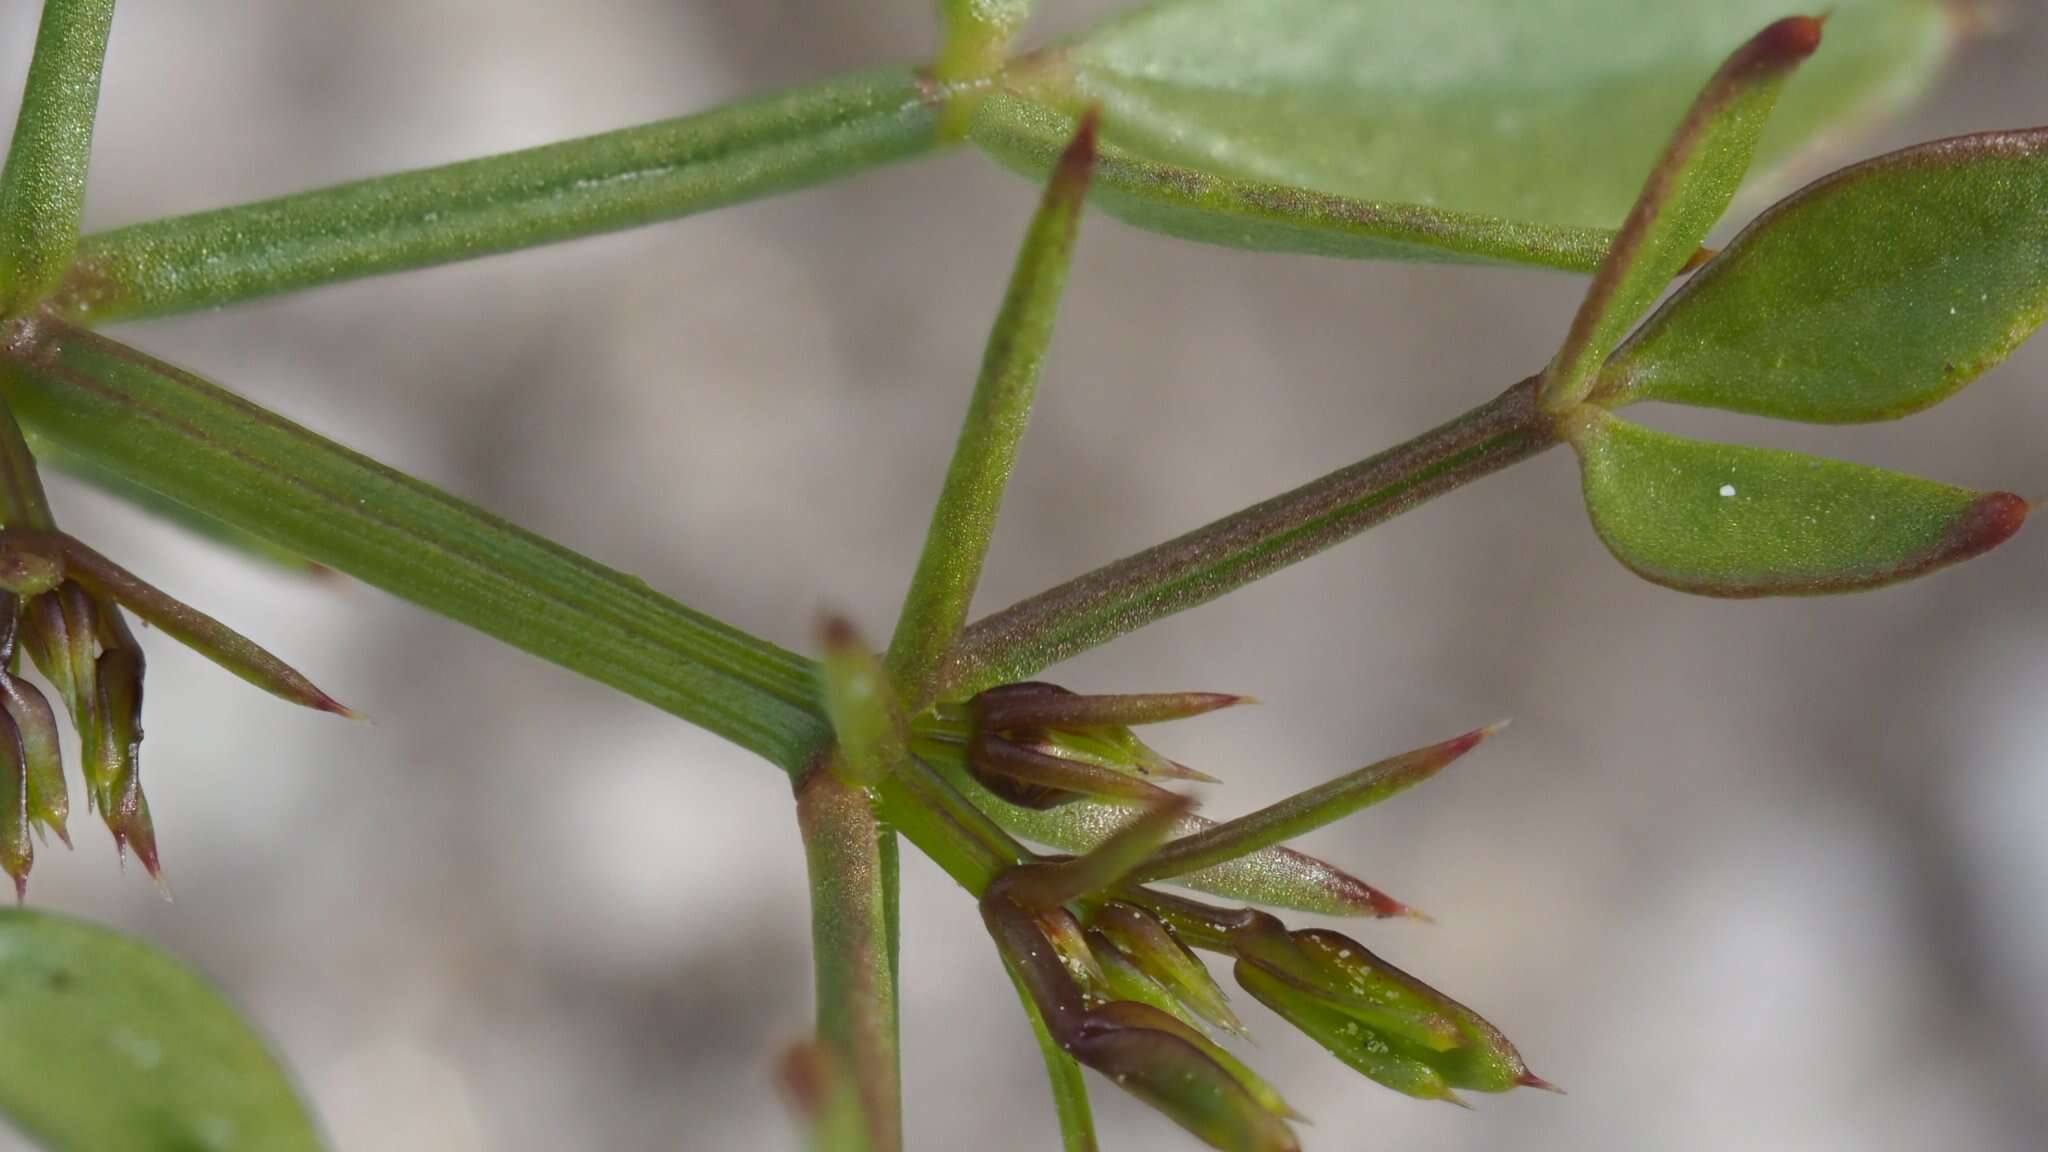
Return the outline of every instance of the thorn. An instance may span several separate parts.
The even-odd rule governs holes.
[[[23,874],[12,877],[17,897],[17,908],[23,907],[25,903],[27,887],[27,875]]]
[[[1470,1103],[1453,1091],[1446,1089],[1440,1099],[1445,1102],[1469,1111],[1476,1111],[1475,1107]]]
[[[1701,245],[1679,272],[1681,276],[1689,274],[1707,265],[1720,254],[1720,250],[1706,245]]]
[[[1401,911],[1397,914],[1401,918],[1408,919],[1429,926],[1436,926],[1439,922],[1434,916],[1412,906],[1400,905]]]
[[[1564,1089],[1534,1074],[1525,1070],[1516,1082],[1520,1086],[1529,1087],[1563,1096],[1567,1094]]]

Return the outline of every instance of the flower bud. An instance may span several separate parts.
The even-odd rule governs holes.
[[[1053,1042],[1080,1062],[1098,1071],[1212,1146],[1230,1152],[1296,1152],[1298,1145],[1283,1119],[1284,1100],[1233,1060],[1217,1060],[1215,1045],[1166,1011],[1138,1001],[1113,999],[1112,977],[1091,949],[1077,922],[1064,909],[1030,910],[1006,896],[1000,881],[982,900],[982,915],[1010,972],[1037,1009]]]
[[[1229,1007],[1226,996],[1205,967],[1156,915],[1123,901],[1108,901],[1095,910],[1090,924],[1149,977],[1169,991],[1179,1003],[1210,1024],[1241,1036],[1245,1029]]]
[[[1428,1099],[1455,1099],[1452,1088],[1498,1093],[1519,1086],[1549,1087],[1529,1071],[1511,1042],[1478,1014],[1386,962],[1341,933],[1312,929],[1283,934],[1262,923],[1232,940],[1241,946],[1236,973],[1240,985],[1353,1067],[1395,1090]]]
[[[34,860],[34,844],[24,752],[18,734],[10,720],[0,720],[0,869],[13,879],[18,900],[25,899],[27,878]]]

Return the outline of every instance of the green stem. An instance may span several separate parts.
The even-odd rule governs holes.
[[[1060,1128],[1063,1152],[1098,1152],[1086,1082],[1081,1065],[1058,1045],[1049,1032],[1039,1008],[1013,970],[1011,978],[1040,1049],[1046,1068]]]
[[[105,52],[114,12],[114,0],[46,0],[4,174],[0,174],[0,291],[8,315],[42,298],[60,279],[77,245]]]
[[[969,626],[952,652],[944,672],[940,699],[961,699],[996,685],[1027,679],[1047,667],[1169,615],[1198,606],[1317,553],[1442,494],[1555,446],[1557,432],[1533,403],[1534,379],[1520,382],[1489,403],[1401,445],[1019,603]]]
[[[796,772],[827,737],[810,662],[662,597],[637,578],[611,570],[335,444],[218,387],[90,332],[47,318],[16,323],[0,351],[0,392],[33,431],[73,454],[206,515],[258,532],[273,543],[656,705]]]
[[[647,224],[817,184],[928,152],[947,144],[939,131],[939,89],[911,69],[893,68],[855,74],[677,119],[492,157],[387,176],[255,203],[131,226],[86,237],[55,301],[61,312],[90,323],[203,309],[326,283],[480,256]]]
[[[821,764],[796,783],[797,810],[809,867],[819,1036],[856,1080],[875,1152],[894,1152],[901,1147],[901,1116],[895,982],[889,947],[893,934],[885,887],[888,876],[881,845],[895,836],[877,822],[866,794]]]

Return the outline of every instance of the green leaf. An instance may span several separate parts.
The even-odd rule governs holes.
[[[1532,223],[1401,202],[1369,200],[1211,173],[1149,157],[1142,149],[1104,142],[1100,147],[1089,199],[1101,209],[1134,226],[1186,240],[1243,249],[1357,259],[1531,264],[1575,271],[1592,271],[1605,253],[1612,234],[1605,229]],[[998,161],[1036,181],[1049,171],[1078,119],[1064,109],[1013,93],[994,92],[982,100],[971,126],[971,139]]]
[[[665,709],[796,772],[827,737],[810,662],[686,608],[630,577],[541,539],[353,452],[182,371],[98,335],[47,318],[9,349],[0,384],[16,413],[66,450],[204,514],[262,533],[274,543]]]
[[[1001,883],[1004,894],[1028,909],[1055,908],[1108,889],[1129,876],[1168,839],[1194,805],[1189,798],[1169,795],[1167,800],[1126,823],[1086,853],[1061,860],[1029,865],[1008,872]]]
[[[1696,254],[1700,244],[1728,206],[1749,167],[1760,135],[1788,75],[1820,46],[1821,22],[1808,17],[1789,17],[1768,26],[1735,51],[1706,84],[1649,173],[1640,194],[1594,278],[1562,346],[1545,373],[1540,398],[1546,410],[1561,414],[1576,406],[1592,388],[1595,376],[1615,347]]]
[[[37,463],[238,554],[289,571],[316,577],[326,571],[319,566],[278,548],[256,536],[209,517],[202,516],[120,476],[62,451],[52,443],[31,438]]]
[[[1046,104],[1101,103],[1107,141],[1152,161],[1221,176],[1354,198],[1553,225],[1616,228],[1674,125],[1718,63],[1761,26],[1792,13],[1785,0],[1579,0],[1544,4],[1505,0],[1164,0],[1102,25],[1045,65],[1037,95]],[[1829,51],[1786,97],[1785,115],[1763,150],[1768,163],[1818,135],[1902,101],[1927,83],[1952,39],[1951,18],[1938,0],[1838,0],[1830,5]]]
[[[1652,582],[1699,594],[1729,597],[1827,593],[1871,588],[1909,579],[1990,550],[2017,532],[2027,516],[2028,503],[2009,493],[1979,493],[1885,471],[1783,451],[1686,440],[1629,423],[1588,407],[1575,419],[1570,437],[1581,458],[1585,495],[1595,528],[1617,559]]]
[[[63,275],[78,241],[103,63],[115,7],[114,0],[46,0],[15,130],[0,183],[0,301],[10,313],[42,298]]]
[[[1423,782],[1479,745],[1503,726],[1495,724],[1425,748],[1391,757],[1285,799],[1266,808],[1170,842],[1133,875],[1137,882],[1160,880],[1216,866],[1281,844],[1370,806]]]
[[[1094,151],[1094,121],[1084,120],[1051,178],[1028,229],[988,341],[979,375],[887,655],[891,680],[909,712],[921,711],[931,700],[940,666],[964,625],[1022,437],[1026,431],[1067,278]]]
[[[1357,917],[1417,916],[1412,909],[1335,866],[1290,849],[1273,847],[1175,878],[1171,883],[1250,903],[1334,916]],[[957,758],[926,757],[923,762],[1007,833],[1065,852],[1086,854],[1141,815],[1131,807],[1082,799],[1041,811],[1004,801],[975,780]],[[1197,834],[1215,825],[1210,821],[1192,814],[1179,817],[1176,830],[1181,837]]]
[[[1850,422],[1895,418],[1934,404],[2002,360],[2041,324],[2048,304],[2048,129],[1969,136],[1916,146],[1833,174],[1771,208],[1690,281],[1608,362],[1594,396],[1611,407],[1646,399],[1707,406],[1796,420]]]
[[[204,978],[144,943],[77,921],[23,911],[0,911],[0,1114],[52,1152],[225,1152],[229,1149],[314,1150],[322,1143],[294,1087],[264,1043]]]
[[[87,237],[55,303],[67,314],[96,324],[115,319],[198,310],[331,282],[448,262],[652,223],[806,187],[933,150],[944,143],[930,85],[907,69],[885,69],[838,78],[691,116],[497,156],[381,177],[256,203],[145,223]]]

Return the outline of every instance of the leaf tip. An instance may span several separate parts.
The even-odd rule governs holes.
[[[1532,1088],[1552,1093],[1558,1095],[1566,1095],[1565,1090],[1558,1086],[1531,1072],[1524,1070],[1514,1083],[1519,1086]]]
[[[817,630],[821,645],[827,652],[839,652],[858,647],[861,643],[858,631],[849,619],[837,613],[828,612],[821,615],[818,623]]]
[[[1074,133],[1056,165],[1049,191],[1051,196],[1078,203],[1091,177],[1097,154],[1100,114],[1099,106],[1091,105],[1081,114]]]
[[[1824,27],[1832,12],[1817,16],[1792,16],[1781,19],[1768,26],[1751,41],[1754,63],[1767,67],[1786,67],[1797,64],[1813,54],[1821,44]]]
[[[1943,562],[1955,562],[1971,558],[1994,549],[2019,532],[2031,510],[2043,502],[2031,502],[2010,492],[1991,492],[1978,497],[1966,510],[1952,531],[1941,556]]]

